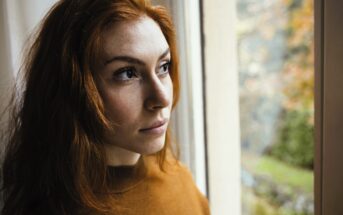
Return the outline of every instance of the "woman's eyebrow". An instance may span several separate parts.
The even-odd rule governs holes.
[[[163,59],[165,57],[169,54],[170,54],[170,51],[169,46],[160,56],[158,59],[159,60]]]
[[[135,64],[144,65],[144,62],[136,58],[129,56],[117,56],[113,57],[109,60],[106,61],[105,64],[106,65],[111,63],[115,61],[122,61]]]
[[[122,56],[115,56],[105,62],[105,66],[106,65],[113,62],[114,61],[122,61],[135,64],[144,65],[145,65],[145,63],[139,59],[130,56],[126,56],[124,55]],[[170,53],[170,49],[168,47],[160,56],[158,59],[159,60],[163,59],[165,57]]]

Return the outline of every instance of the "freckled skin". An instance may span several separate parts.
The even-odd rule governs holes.
[[[159,74],[159,71],[164,71],[162,65],[166,62],[170,62],[170,53],[165,51],[169,49],[168,44],[160,28],[151,18],[145,17],[141,17],[140,19],[132,21],[127,21],[116,23],[111,26],[103,33],[104,45],[103,61],[96,71],[100,77],[97,83],[99,90],[104,102],[106,113],[113,125],[113,130],[108,132],[107,137],[106,149],[109,162],[113,165],[123,165],[133,163],[138,159],[140,154],[150,154],[155,153],[163,148],[165,141],[165,132],[158,135],[153,135],[141,132],[141,129],[147,128],[157,121],[163,119],[169,119],[172,107],[173,90],[171,78],[168,73]],[[110,60],[118,56],[127,56],[139,60],[140,63],[122,60]],[[135,70],[139,75],[131,77],[129,73],[117,73],[128,67]]]

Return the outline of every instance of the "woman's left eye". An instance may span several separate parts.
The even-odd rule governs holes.
[[[169,61],[163,64],[159,67],[158,75],[164,75],[169,73],[171,62]]]

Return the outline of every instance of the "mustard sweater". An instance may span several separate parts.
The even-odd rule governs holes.
[[[113,195],[117,205],[121,205],[119,209],[112,214],[135,215],[208,215],[210,214],[207,200],[199,191],[195,185],[190,173],[180,162],[174,161],[167,161],[165,167],[165,171],[161,171],[154,156],[143,157],[134,167],[127,166],[115,167],[109,167],[110,176],[113,180],[112,190],[111,195]]]

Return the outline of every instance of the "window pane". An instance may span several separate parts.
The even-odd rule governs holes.
[[[238,60],[240,95],[241,152],[242,192],[242,215],[263,215],[314,214],[313,170],[314,148],[313,132],[314,128],[313,90],[314,78],[313,4],[313,0],[237,0],[238,30]]]

